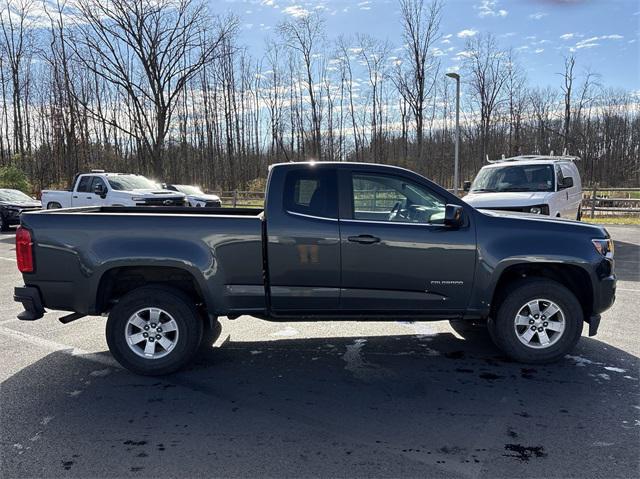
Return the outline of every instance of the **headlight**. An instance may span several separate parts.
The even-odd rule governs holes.
[[[549,209],[548,205],[535,205],[537,206],[532,206],[528,208],[528,212],[532,213],[533,214],[537,214],[548,215],[549,213]]]
[[[597,252],[603,256],[609,258],[613,258],[614,254],[614,245],[613,240],[609,238],[610,239],[592,239],[592,242]]]

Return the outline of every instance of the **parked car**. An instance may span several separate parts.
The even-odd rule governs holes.
[[[0,231],[5,232],[9,230],[10,226],[19,224],[21,214],[26,211],[32,211],[41,209],[41,202],[16,189],[0,189]]]
[[[43,190],[41,200],[46,209],[92,206],[186,206],[185,195],[181,193],[162,189],[158,184],[141,175],[116,173],[106,173],[101,170],[95,170],[90,173],[76,175],[71,189],[67,191]]]
[[[214,207],[218,208],[222,206],[220,197],[216,195],[204,193],[200,187],[189,185],[167,184],[166,183],[165,188],[171,191],[176,191],[185,194],[190,206],[195,207]]]
[[[469,192],[463,200],[476,208],[522,212],[581,220],[582,187],[579,172],[574,162],[577,157],[527,155],[503,159],[483,167],[478,173],[472,184],[466,182],[465,189]]]
[[[191,359],[203,341],[210,346],[219,330],[217,317],[237,318],[244,314],[275,321],[328,320],[351,318],[355,320],[450,319],[457,326],[486,322],[495,342],[511,359],[538,364],[563,358],[579,340],[585,321],[592,336],[597,332],[601,313],[613,304],[616,286],[612,241],[604,227],[539,216],[477,210],[432,182],[405,169],[374,163],[283,163],[270,168],[265,209],[171,209],[98,207],[79,211],[54,210],[23,214],[16,241],[18,266],[25,284],[15,289],[15,300],[23,304],[22,321],[42,318],[46,308],[71,312],[60,320],[65,323],[86,315],[108,314],[106,333],[109,348],[120,364],[137,373],[155,375],[176,371]]]

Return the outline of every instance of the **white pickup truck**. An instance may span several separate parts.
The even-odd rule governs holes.
[[[43,190],[41,199],[43,207],[49,209],[90,206],[188,206],[185,195],[181,193],[162,189],[158,184],[140,175],[116,173],[106,173],[100,170],[95,170],[90,173],[76,175],[71,190],[64,191],[50,190]]]

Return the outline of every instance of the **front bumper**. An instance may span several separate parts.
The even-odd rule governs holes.
[[[22,287],[16,287],[14,290],[14,301],[19,302],[23,305],[24,311],[18,314],[18,319],[27,321],[31,321],[39,319],[43,317],[45,312],[42,302],[39,290],[37,288],[30,286],[26,286]]]

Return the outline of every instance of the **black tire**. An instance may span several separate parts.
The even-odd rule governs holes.
[[[449,320],[449,323],[452,329],[464,339],[475,339],[487,333],[487,322],[482,320],[463,320],[459,319],[457,320]]]
[[[0,232],[8,232],[10,228],[3,215],[0,212]]]
[[[184,367],[193,357],[197,351],[202,337],[203,323],[193,300],[179,290],[173,288],[161,286],[145,286],[136,289],[121,298],[117,304],[110,312],[106,328],[106,337],[109,348],[113,356],[123,367],[137,374],[154,376],[170,374]],[[178,332],[173,349],[161,358],[145,358],[137,355],[129,345],[126,338],[127,323],[134,314],[145,308],[158,308],[163,310],[175,320]],[[158,351],[160,346],[155,346]]]
[[[212,345],[219,337],[221,335],[222,329],[221,323],[216,319],[218,318],[210,319],[207,317],[204,321],[203,331],[202,338],[200,344],[200,349],[205,351],[211,349]]]
[[[582,215],[581,207],[579,207],[576,218],[577,221],[581,221]]]
[[[49,202],[47,205],[47,209],[58,209],[62,208],[61,204],[57,202]]]
[[[563,285],[553,280],[532,278],[519,281],[504,295],[504,299],[498,308],[495,318],[490,318],[488,324],[490,335],[497,347],[511,358],[519,362],[539,364],[554,362],[562,358],[574,348],[582,333],[584,315],[580,304],[574,294]],[[539,349],[524,345],[518,338],[515,326],[516,316],[524,305],[531,301],[540,298],[547,299],[557,304],[564,315],[564,331],[555,342],[545,348]]]

